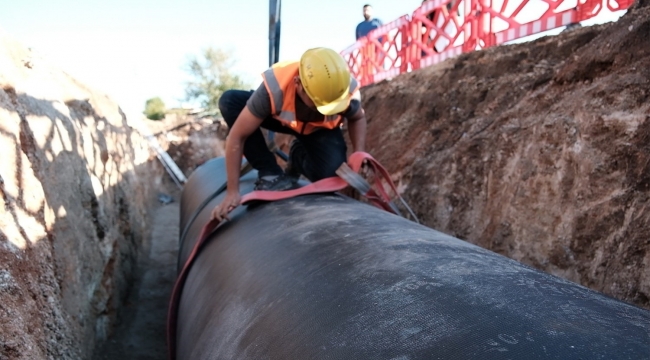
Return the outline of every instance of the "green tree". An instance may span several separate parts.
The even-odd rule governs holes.
[[[165,116],[165,105],[163,101],[159,97],[155,97],[147,100],[145,105],[145,109],[144,113],[148,119],[155,120],[162,120]]]
[[[245,89],[250,87],[237,75],[233,74],[232,69],[234,62],[231,53],[218,48],[208,47],[202,51],[201,57],[192,56],[187,65],[187,70],[193,79],[186,83],[185,93],[186,95],[186,100],[197,101],[206,109],[213,111],[218,109],[218,103],[219,99],[224,92],[230,89]]]

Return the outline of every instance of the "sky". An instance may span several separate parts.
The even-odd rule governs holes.
[[[255,87],[261,82],[261,74],[268,66],[269,1],[265,0],[102,0],[0,0],[0,29],[85,84],[108,95],[116,101],[127,114],[142,113],[147,99],[158,96],[170,107],[192,104],[183,103],[185,81],[189,76],[185,68],[190,56],[199,55],[202,49],[211,46],[231,51],[236,62],[234,71]],[[283,0],[282,5],[282,24],[280,60],[298,59],[304,50],[320,46],[329,47],[339,51],[354,43],[355,26],[363,19],[362,8],[365,3],[371,3],[376,17],[386,23],[412,12],[421,4],[421,0],[330,0],[324,1],[302,0]],[[591,23],[615,20],[619,14],[601,16]]]

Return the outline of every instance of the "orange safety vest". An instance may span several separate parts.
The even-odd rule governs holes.
[[[264,84],[271,100],[272,116],[286,126],[300,134],[309,134],[321,128],[333,129],[339,126],[343,120],[340,114],[324,116],[324,120],[316,122],[304,122],[297,119],[296,114],[295,102],[296,98],[296,85],[292,79],[299,74],[299,61],[289,62],[277,63],[263,73]],[[351,76],[349,93],[351,98],[358,89],[358,82]]]

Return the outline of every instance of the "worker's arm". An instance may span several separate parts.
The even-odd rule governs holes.
[[[348,131],[353,148],[353,152],[361,151],[365,151],[365,147],[366,131],[367,123],[365,115],[365,112],[360,105],[358,109],[352,116],[347,116],[348,124]]]
[[[226,141],[225,157],[226,161],[227,183],[227,191],[224,200],[212,211],[212,217],[219,221],[224,220],[229,212],[240,204],[241,198],[239,191],[239,184],[241,173],[241,161],[243,154],[243,149],[245,141],[253,132],[259,128],[263,120],[257,117],[251,113],[247,106],[241,112],[230,131]]]

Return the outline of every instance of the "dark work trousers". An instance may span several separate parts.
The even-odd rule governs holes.
[[[313,182],[328,177],[334,176],[337,169],[347,159],[347,148],[340,128],[319,130],[306,135],[299,134],[288,127],[283,126],[280,121],[270,117],[263,120],[261,127],[274,132],[294,135],[298,141],[292,145],[289,161],[296,170]],[[260,129],[256,129],[246,140],[244,146],[244,155],[253,168],[257,170],[259,176],[276,175],[281,175],[283,171],[276,161],[275,155],[268,148],[263,134]],[[219,101],[219,109],[230,130],[254,91],[229,90],[224,92]]]

